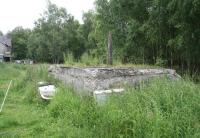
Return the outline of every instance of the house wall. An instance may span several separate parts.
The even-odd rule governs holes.
[[[2,44],[0,43],[0,54],[5,55],[3,54],[7,51],[7,47],[6,47]]]
[[[3,55],[0,54],[0,63],[3,62]]]

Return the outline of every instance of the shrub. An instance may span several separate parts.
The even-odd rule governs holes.
[[[93,56],[88,54],[89,53],[84,53],[81,57],[81,58],[80,62],[85,65],[88,66],[92,66],[99,65],[99,61],[97,57],[94,56],[93,58]]]
[[[74,57],[72,53],[66,53],[68,54],[64,54],[64,61],[66,65],[73,65],[74,63]]]

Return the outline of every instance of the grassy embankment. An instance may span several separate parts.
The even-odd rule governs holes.
[[[6,101],[3,111],[0,115],[0,137],[54,137],[80,137],[87,138],[100,137],[105,137],[109,138],[114,137],[174,137],[200,137],[200,86],[188,80],[182,80],[175,83],[165,79],[152,81],[148,86],[142,85],[139,89],[129,88],[124,95],[118,97],[112,96],[108,102],[101,106],[96,105],[95,101],[90,97],[80,97],[73,94],[73,90],[63,85],[58,81],[48,76],[47,70],[45,65],[37,66],[9,65],[5,64],[0,64],[0,97],[1,103],[5,92],[5,90],[10,80],[13,79],[13,84]],[[46,102],[40,99],[37,93],[37,88],[36,83],[41,80],[46,80],[54,83],[59,87],[59,91],[54,99],[50,102]]]

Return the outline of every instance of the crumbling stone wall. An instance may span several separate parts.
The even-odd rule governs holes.
[[[97,90],[104,90],[112,88],[116,88],[123,87],[123,85],[133,85],[133,86],[140,83],[141,81],[145,81],[151,79],[149,78],[161,77],[166,76],[173,80],[179,79],[180,77],[176,72],[175,70],[167,69],[145,69],[125,68],[82,68],[66,67],[54,66],[50,66],[49,69],[49,73],[53,75],[56,78],[63,81],[66,85],[69,85],[73,87],[79,92],[80,92],[84,91],[89,93],[94,91]]]

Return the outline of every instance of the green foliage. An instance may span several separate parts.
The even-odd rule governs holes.
[[[81,24],[75,20],[73,16],[67,13],[66,9],[60,8],[48,1],[48,6],[41,18],[36,21],[34,29],[32,31],[17,27],[11,34],[13,38],[13,54],[16,59],[29,58],[33,59],[39,62],[52,63],[64,63],[65,59],[64,55],[68,53],[72,53],[75,62],[80,60],[82,55],[91,55],[91,57],[101,60],[100,63],[106,63],[108,31],[112,32],[113,42],[113,59],[123,63],[146,64],[157,65],[159,58],[166,62],[163,64],[170,68],[177,67],[182,70],[190,70],[192,73],[199,72],[200,68],[199,66],[200,62],[199,57],[200,45],[199,41],[200,31],[199,21],[200,13],[199,14],[200,5],[198,0],[185,0],[181,1],[175,0],[169,0],[167,1],[161,0],[102,0],[95,0],[95,11],[89,11],[83,14],[83,24]],[[89,61],[80,61],[84,63]]]
[[[1,76],[6,69],[7,73],[5,77],[8,79],[13,79],[13,84],[7,98],[4,110],[0,115],[0,137],[76,137],[91,138],[95,137],[99,138],[104,137],[108,138],[113,137],[199,137],[200,124],[199,120],[200,112],[200,84],[195,84],[189,80],[171,81],[167,79],[156,79],[151,81],[147,84],[143,84],[136,89],[132,88],[127,88],[127,90],[122,96],[112,95],[104,105],[97,105],[92,97],[81,97],[76,95],[73,89],[51,78],[47,73],[46,65],[31,66],[15,65],[10,65],[0,64],[4,68],[0,68],[0,74]],[[42,80],[54,83],[59,89],[55,97],[52,101],[48,102],[41,100],[37,93],[36,83]],[[15,76],[10,75],[11,72],[15,72]],[[0,80],[0,87],[4,83]]]
[[[74,19],[74,17],[67,13],[66,9],[62,8],[58,8],[56,5],[49,2],[47,10],[46,10],[41,18],[37,20],[35,24],[36,24],[29,38],[28,43],[28,52],[27,56],[30,58],[35,60],[39,62],[56,63],[62,63],[64,62],[64,58],[63,54],[72,53],[75,59],[78,60],[81,56],[85,49],[84,47],[84,43],[83,38],[79,30],[80,25],[79,22]]]
[[[87,54],[89,53],[84,53],[81,57],[80,63],[85,64],[87,66],[98,66],[100,63],[98,58],[96,57],[92,57],[94,56]]]
[[[166,60],[158,59],[157,58],[155,65],[158,66],[165,67],[167,65],[167,61]]]
[[[66,53],[68,54],[64,54],[64,60],[66,65],[73,65],[74,63],[74,58],[72,53]]]
[[[71,53],[66,54],[64,55],[65,65],[70,66],[97,66],[101,64],[99,60],[96,56],[93,56],[87,53],[85,53],[81,56],[79,61],[77,61],[75,60],[73,54]]]
[[[27,57],[28,48],[27,47],[29,36],[31,32],[32,31],[28,29],[24,29],[21,27],[17,27],[9,34],[11,34],[12,42],[12,54],[14,58],[15,59],[19,60],[24,59],[28,58]]]
[[[167,1],[161,0],[152,0],[148,1],[144,0],[109,0],[111,1],[103,0],[96,0],[96,11],[97,9],[96,17],[94,23],[97,27],[95,29],[96,35],[98,38],[96,39],[97,45],[101,45],[100,49],[106,46],[107,37],[109,29],[113,34],[114,44],[114,58],[115,58],[120,56],[122,61],[125,63],[135,63],[139,64],[143,63],[154,64],[160,59],[166,61],[167,66],[171,67],[175,65],[183,68],[187,68],[193,72],[195,71],[199,71],[199,58],[200,44],[198,40],[200,31],[199,30],[199,24],[197,24],[200,18],[199,10],[200,8],[199,2],[195,0],[183,0],[185,1],[171,0]]]
[[[148,86],[143,86],[138,89],[130,89],[122,96],[112,96],[110,100],[105,105],[97,106],[93,100],[79,100],[71,94],[69,90],[64,90],[60,92],[49,106],[49,110],[52,117],[59,121],[55,122],[52,126],[57,126],[63,132],[63,136],[72,136],[67,133],[71,131],[77,134],[79,134],[78,137],[199,137],[199,126],[198,115],[200,114],[199,109],[199,93],[200,95],[199,87],[190,82],[183,81],[177,82],[172,82],[165,80],[155,80]],[[63,119],[65,124],[63,127]],[[81,130],[85,130],[84,134]]]
[[[14,127],[18,126],[19,124],[16,120],[15,118],[11,118],[7,117],[8,118],[4,118],[0,123],[0,128],[5,129],[5,128]]]

